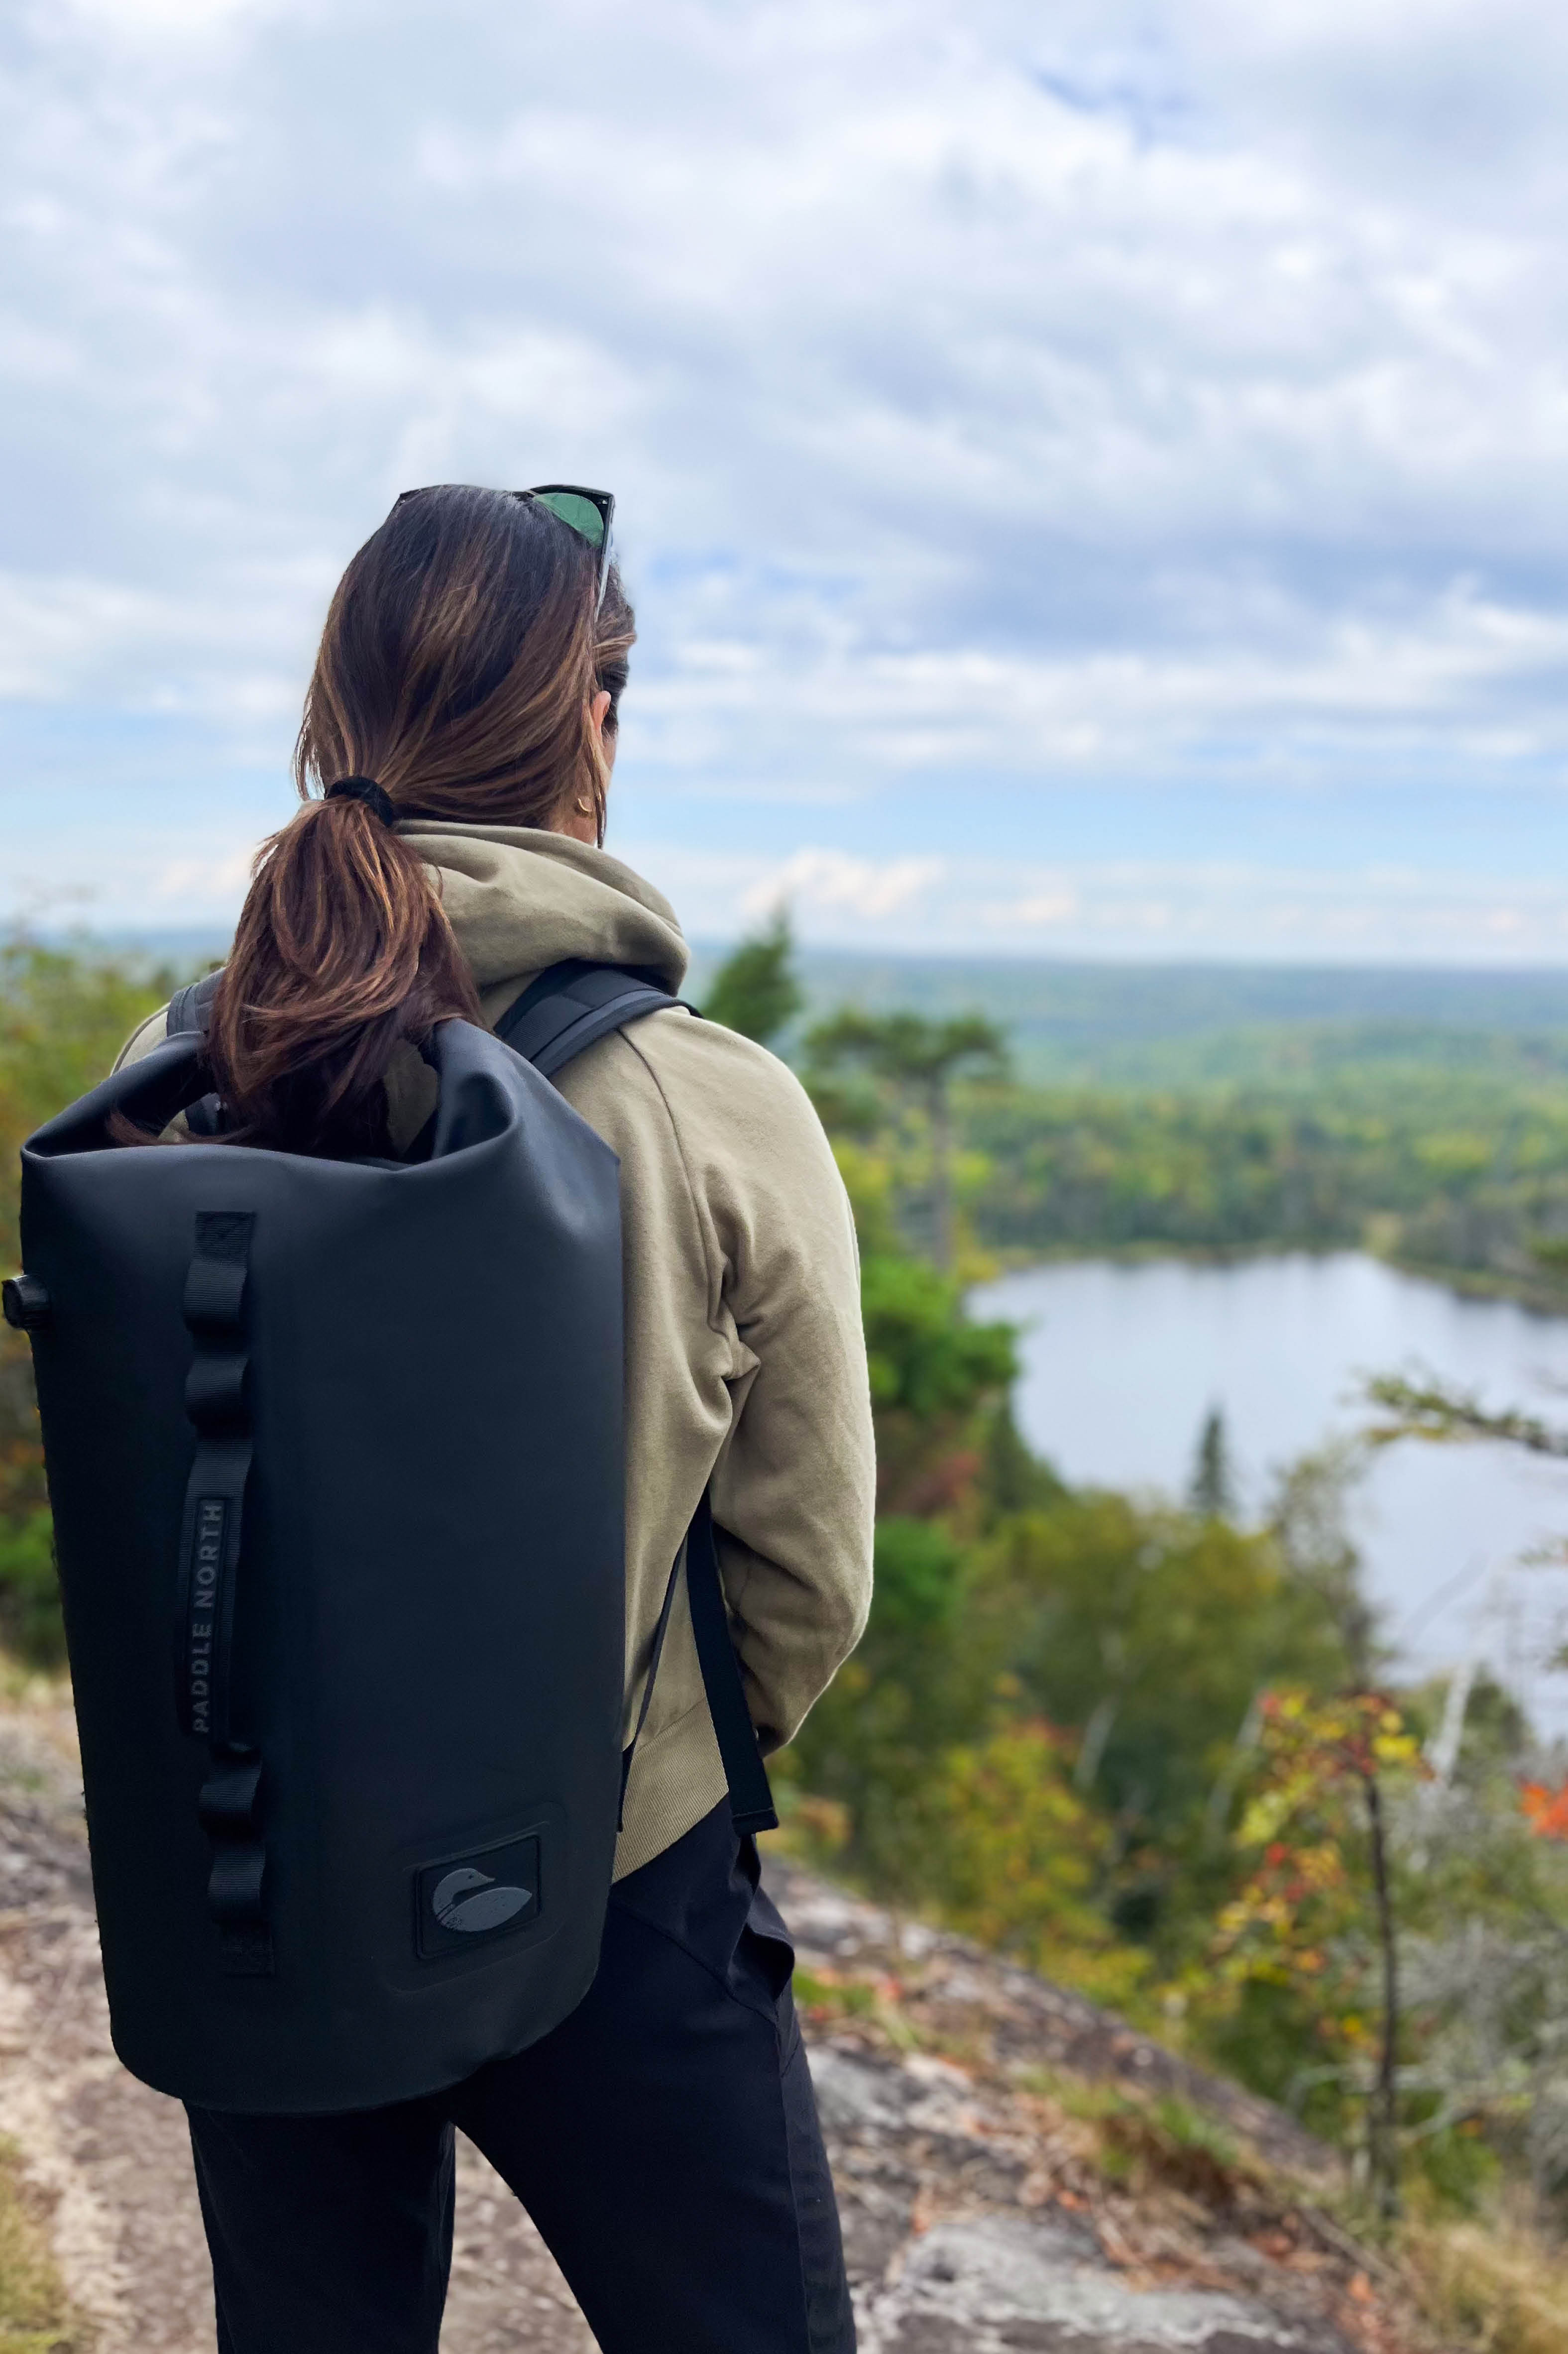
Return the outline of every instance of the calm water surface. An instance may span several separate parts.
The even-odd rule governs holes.
[[[1174,1261],[1056,1264],[1007,1278],[976,1294],[974,1311],[1022,1324],[1023,1372],[1015,1403],[1023,1432],[1072,1481],[1185,1493],[1204,1416],[1222,1408],[1243,1505],[1259,1512],[1279,1467],[1364,1420],[1354,1394],[1369,1372],[1433,1370],[1495,1405],[1529,1405],[1568,1425],[1568,1319],[1538,1317],[1510,1302],[1468,1300],[1360,1254],[1276,1256],[1217,1267]],[[1518,1564],[1520,1553],[1568,1531],[1568,1469],[1494,1447],[1437,1448],[1405,1443],[1377,1458],[1354,1504],[1355,1531],[1388,1631],[1413,1667],[1448,1665],[1475,1648],[1557,1729],[1568,1725],[1568,1676],[1544,1674],[1540,1661],[1568,1635],[1568,1574]]]

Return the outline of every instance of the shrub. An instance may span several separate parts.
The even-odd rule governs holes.
[[[16,1522],[0,1522],[0,1644],[30,1666],[48,1670],[61,1667],[65,1658],[65,1641],[53,1548],[51,1519],[47,1510],[39,1510]]]

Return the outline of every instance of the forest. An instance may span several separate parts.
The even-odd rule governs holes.
[[[1568,1305],[1568,991],[1550,976],[1100,970],[1067,968],[1045,976],[991,965],[946,974],[934,961],[885,968],[818,955],[800,960],[808,1002],[782,1038],[794,1060],[847,993],[874,1020],[898,1010],[936,1023],[979,1014],[1005,1040],[1001,1058],[955,1070],[950,1119],[965,1157],[955,1167],[973,1240],[1007,1262],[1110,1252],[1237,1253],[1259,1248],[1361,1248],[1471,1288],[1508,1291],[1548,1309]],[[915,1233],[921,1212],[918,1118],[903,1120],[905,1214]],[[886,1138],[885,1104],[839,1086],[834,1101],[842,1132],[865,1122]]]
[[[745,1030],[785,1041],[832,1132],[857,1213],[881,1464],[876,1595],[869,1633],[785,1760],[789,1835],[826,1866],[1028,1960],[1287,2105],[1351,2153],[1358,2193],[1373,2215],[1501,2212],[1520,2190],[1554,2234],[1568,2221],[1568,1774],[1485,1673],[1400,1688],[1347,1533],[1345,1456],[1304,1460],[1287,1469],[1260,1523],[1236,1524],[1217,1423],[1205,1435],[1187,1495],[1163,1504],[1068,1486],[1022,1445],[1009,1406],[1015,1336],[966,1318],[965,1286],[1008,1252],[1361,1244],[1464,1280],[1478,1274],[1553,1296],[1559,1204],[1568,1189],[1568,1035],[1437,1034],[1413,1022],[1368,1034],[1353,1023],[1179,1042],[1105,1084],[1020,1082],[1006,1026],[980,1011],[805,1007],[779,927],[715,976],[708,1010]],[[1460,1443],[1469,1434],[1562,1454],[1563,1434],[1387,1380],[1367,1394],[1368,1443]]]
[[[976,1236],[1001,1251],[1031,1256],[1139,1246],[1220,1251],[1271,1246],[1371,1248],[1404,1265],[1542,1300],[1568,1302],[1568,1092],[1563,1076],[1515,1052],[1499,1051],[1473,1065],[1457,1056],[1448,1067],[1393,1055],[1307,1056],[1271,1078],[1213,1084],[1194,1090],[970,1087],[964,1105],[963,1138],[985,1164],[971,1183]]]
[[[856,1214],[880,1467],[875,1599],[869,1632],[775,1772],[786,1844],[821,1870],[961,1930],[1121,2011],[1167,2041],[1282,2103],[1346,2150],[1356,2216],[1392,2233],[1434,2217],[1488,2217],[1498,2232],[1568,2232],[1568,1769],[1489,1679],[1399,1689],[1345,1529],[1343,1459],[1307,1459],[1287,1470],[1260,1521],[1234,1518],[1219,1429],[1211,1430],[1186,1496],[1161,1503],[1068,1486],[1022,1441],[1011,1413],[1015,1334],[969,1317],[966,1292],[1006,1253],[1360,1243],[1429,1267],[1552,1291],[1568,1265],[1568,1036],[1457,1041],[1446,1066],[1429,1042],[1292,1030],[1287,1053],[1231,1055],[1229,1071],[1022,1080],[1007,1028],[990,1013],[805,1004],[787,929],[778,925],[701,978],[704,1013],[788,1052],[829,1127]],[[125,1034],[185,975],[98,949],[14,938],[0,953],[0,1213],[15,1261],[16,1146],[34,1124],[102,1075]],[[35,1672],[62,1665],[47,1507],[25,1355],[8,1332],[0,1360],[0,1638]],[[1466,1402],[1389,1389],[1366,1404],[1372,1436],[1463,1442]],[[821,1986],[807,1999],[896,2007],[896,1989]],[[1478,2342],[1521,2354],[1562,2342],[1521,2327]],[[1524,1426],[1482,1434],[1550,1450],[1559,1434]]]

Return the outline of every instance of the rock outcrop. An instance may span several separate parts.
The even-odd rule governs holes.
[[[896,1918],[771,1859],[768,1876],[798,1939],[802,2010],[839,2189],[865,2354],[1402,2354],[1420,2344],[1401,2318],[1396,2284],[1322,2210],[1333,2179],[1328,2155],[1277,2112],[1191,2069],[1107,2013],[958,1939]],[[57,2256],[96,2354],[212,2354],[210,2293],[181,2111],[121,2070],[110,2049],[67,1708],[39,1698],[0,1713],[0,2121],[50,2206]],[[538,2236],[475,2151],[461,2159],[457,2243],[443,2354],[591,2354],[593,2340]]]

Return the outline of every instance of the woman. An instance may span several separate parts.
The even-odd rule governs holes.
[[[586,2000],[552,2035],[439,2097],[349,2115],[306,2118],[190,2114],[225,2354],[436,2354],[450,2252],[454,2124],[483,2149],[540,2226],[606,2354],[841,2354],[854,2344],[836,2213],[789,1986],[792,1955],[747,1840],[736,1838],[684,1604],[676,1608],[631,1773],[599,1976]],[[667,903],[600,848],[634,620],[608,553],[607,514],[586,502],[450,485],[407,493],[350,565],[329,611],[295,755],[302,811],[262,851],[210,1021],[210,1056],[231,1129],[256,1142],[319,1152],[407,1152],[429,1115],[433,1079],[417,1049],[441,1018],[499,1019],[539,970],[569,958],[636,969],[678,989],[688,952]],[[710,1479],[726,1594],[763,1747],[786,1744],[862,1631],[869,1596],[873,1454],[853,1223],[824,1135],[788,1068],[753,1043],[673,1007],[588,1048],[560,1075],[562,1093],[620,1156],[627,1341],[627,1738],[637,1720],[670,1564]],[[125,1050],[133,1058],[164,1036],[160,1015]]]

